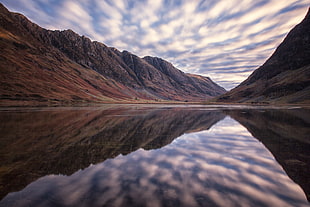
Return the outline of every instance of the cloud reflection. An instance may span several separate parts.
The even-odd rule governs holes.
[[[303,19],[310,3],[306,0],[279,1],[275,0],[239,0],[225,1],[203,0],[185,1],[143,0],[139,1],[127,0],[112,1],[108,0],[89,0],[85,1],[59,0],[51,1],[19,0],[1,0],[9,9],[21,12],[41,26],[51,29],[66,29],[70,28],[82,35],[86,35],[91,38],[122,50],[128,50],[140,56],[157,56],[166,59],[185,72],[197,73],[209,76],[218,83],[229,89],[235,86],[242,81],[256,68],[268,58],[290,30]]]
[[[110,159],[100,164],[94,165],[79,171],[70,176],[53,175],[44,177],[29,185],[22,191],[15,193],[11,193],[2,200],[0,205],[37,206],[41,205],[50,206],[62,204],[72,206],[201,206],[308,206],[307,202],[301,188],[290,180],[279,164],[275,160],[269,151],[257,140],[248,133],[246,129],[230,118],[226,117],[223,121],[216,124],[208,131],[204,131],[182,135],[164,148],[146,151],[141,149],[126,156],[119,156],[114,159]]]

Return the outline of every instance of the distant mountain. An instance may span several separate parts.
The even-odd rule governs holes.
[[[46,30],[31,22],[23,15],[10,12],[0,3],[0,67],[1,71],[0,92],[1,105],[38,105],[63,104],[93,102],[124,102],[169,100],[178,101],[204,101],[224,93],[225,89],[212,82],[210,78],[184,73],[177,69],[171,64],[161,59],[149,57],[141,58],[126,51],[121,52],[96,41],[92,41],[84,36],[80,36],[71,30],[59,31]]]
[[[260,67],[256,70],[243,82],[239,86],[219,97],[216,101],[223,102],[238,102],[242,103],[247,102],[262,103],[310,103],[310,8],[307,14],[303,21],[292,29],[284,40],[279,46],[271,57]]]

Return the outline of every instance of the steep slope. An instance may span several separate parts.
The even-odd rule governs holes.
[[[35,35],[39,35],[45,30],[27,20],[25,17],[19,14],[10,13],[6,8],[0,6],[0,44],[1,48],[0,53],[0,68],[1,76],[0,83],[1,105],[21,105],[56,104],[83,102],[100,102],[104,101],[107,102],[121,100],[132,100],[131,96],[140,96],[135,91],[112,79],[108,79],[99,73],[83,66],[71,60],[65,55],[57,49],[48,44],[44,44],[36,39]],[[24,25],[30,25],[33,31],[29,30]]]
[[[160,58],[156,57],[145,56],[143,59],[160,71],[168,76],[172,78],[173,85],[176,85],[179,89],[179,87],[183,88],[186,93],[188,94],[192,93],[194,91],[196,95],[203,94],[207,94],[210,96],[217,96],[226,92],[227,91],[223,88],[214,83],[210,78],[197,75],[190,74],[186,74],[183,72],[177,69],[170,63]]]
[[[104,102],[129,102],[151,100],[202,101],[223,93],[224,89],[214,83],[208,78],[190,78],[194,75],[185,74],[167,63],[172,73],[165,73],[146,61],[126,51],[122,52],[98,42],[92,41],[88,38],[77,34],[71,30],[59,31],[46,30],[31,22],[23,15],[9,12],[5,7],[0,4],[0,47],[1,86],[0,91],[1,105],[21,105],[63,103]],[[180,79],[174,75],[180,73],[184,80],[191,81],[179,83],[174,80]]]
[[[220,96],[217,100],[221,102],[259,102],[282,103],[310,103],[310,9],[302,22],[292,29],[284,40],[279,46],[271,57],[260,67],[256,70],[243,82],[238,86],[224,95]]]

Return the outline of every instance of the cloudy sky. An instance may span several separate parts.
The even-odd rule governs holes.
[[[108,46],[115,47],[120,50],[127,50],[141,57],[148,55],[160,57],[169,61],[182,71],[208,76],[216,82],[227,89],[231,89],[244,80],[260,65],[269,57],[291,29],[303,19],[310,5],[309,0],[0,0],[9,10],[22,13],[34,22],[45,28],[56,30],[72,29],[79,34],[104,43]]]

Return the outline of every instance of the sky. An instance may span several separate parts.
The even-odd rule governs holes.
[[[141,57],[148,56],[154,56],[162,58],[170,62],[179,69],[185,72],[208,76],[214,81],[228,90],[232,89],[244,80],[270,57],[276,48],[283,40],[289,31],[304,18],[310,5],[310,0],[0,0],[10,11],[22,13],[32,21],[45,28],[53,30],[60,30],[71,29],[80,35],[84,35],[95,41],[99,41],[110,47],[114,47],[121,51],[126,50]]]

